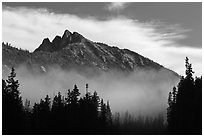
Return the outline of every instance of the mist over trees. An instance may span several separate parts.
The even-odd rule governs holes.
[[[24,103],[26,99],[30,101],[31,106],[36,102],[38,102],[48,94],[53,100],[54,95],[60,91],[62,95],[65,95],[68,88],[72,89],[73,85],[77,84],[78,90],[79,88],[82,97],[85,93],[84,89],[87,82],[90,85],[89,90],[93,92],[93,91],[97,91],[99,96],[105,100],[106,102],[108,99],[111,107],[112,113],[118,112],[123,113],[127,110],[131,115],[138,116],[140,113],[144,116],[155,116],[159,113],[165,114],[166,109],[167,105],[166,100],[168,93],[177,82],[178,84],[179,75],[174,72],[167,69],[163,67],[161,69],[147,68],[147,66],[143,69],[139,69],[139,67],[133,71],[120,71],[113,69],[109,68],[109,71],[100,70],[96,72],[91,69],[95,68],[90,66],[87,68],[74,65],[67,60],[69,56],[62,54],[67,59],[61,60],[57,55],[53,58],[56,62],[54,63],[48,59],[49,52],[44,54],[40,52],[35,57],[33,53],[29,53],[30,57],[24,56],[20,56],[24,54],[19,51],[21,51],[3,44],[2,45],[2,63],[3,79],[6,79],[10,72],[11,67],[15,67],[15,71],[17,75],[16,79],[18,79],[20,83],[19,89]],[[72,67],[63,68],[61,63],[67,63]],[[80,68],[80,70],[76,69],[75,66]],[[78,60],[73,59],[74,63]],[[86,61],[92,62],[90,59]],[[142,60],[136,60],[140,62]],[[106,60],[107,62],[110,60]],[[149,98],[147,99],[147,95]]]
[[[47,94],[44,99],[40,99],[40,101],[32,106],[30,106],[30,102],[28,99],[23,103],[20,93],[19,88],[20,83],[15,79],[16,75],[14,67],[11,72],[7,80],[2,80],[2,133],[5,134],[76,134],[129,134],[201,134],[202,124],[202,77],[193,79],[193,73],[191,64],[188,62],[188,58],[186,58],[186,76],[182,77],[177,87],[174,87],[172,92],[169,93],[167,115],[167,124],[165,121],[163,116],[159,115],[155,117],[149,117],[141,116],[135,117],[126,112],[124,116],[118,113],[112,114],[110,101],[105,102],[104,100],[99,97],[96,91],[90,92],[88,88],[88,84],[86,84],[85,96],[82,96],[76,84],[72,90],[68,89],[65,96],[59,92],[52,98]]]

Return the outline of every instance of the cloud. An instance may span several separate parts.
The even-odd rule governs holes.
[[[122,10],[128,6],[128,3],[126,2],[112,2],[108,4],[105,6],[105,10],[106,9],[110,11],[118,11],[118,13],[121,9]]]
[[[183,29],[180,25],[176,24],[169,24],[161,22],[156,21],[146,22],[141,22],[137,20],[130,19],[123,17],[110,18],[102,21],[97,19],[93,17],[86,18],[82,18],[75,15],[67,14],[59,14],[51,13],[45,9],[12,8],[4,7],[2,13],[2,40],[5,42],[10,42],[13,46],[20,47],[32,51],[40,45],[43,39],[47,37],[52,41],[56,35],[62,35],[65,29],[72,31],[76,31],[80,33],[87,38],[94,41],[106,43],[111,46],[117,46],[121,48],[126,48],[134,51],[159,63],[179,73],[180,74],[184,74],[184,60],[187,55],[190,59],[190,60],[195,68],[196,75],[202,75],[202,49],[196,48],[189,48],[192,46],[186,45],[179,45],[178,40],[186,38],[185,32],[190,31],[190,29]]]

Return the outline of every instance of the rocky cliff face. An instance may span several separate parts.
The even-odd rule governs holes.
[[[74,69],[82,71],[85,68],[90,68],[97,71],[105,71],[116,70],[120,71],[129,72],[140,69],[146,70],[150,69],[159,70],[165,67],[157,63],[134,52],[127,49],[120,49],[117,47],[113,47],[106,45],[108,44],[94,42],[87,39],[80,34],[76,32],[71,33],[70,31],[66,30],[62,36],[57,36],[50,42],[49,38],[45,38],[42,43],[35,51],[31,53],[20,50],[7,45],[3,43],[2,45],[3,49],[3,65],[12,66],[17,66],[21,64],[24,64],[29,67],[33,69],[34,68],[42,69],[43,66],[43,72],[51,67],[49,66],[57,65],[66,70]]]
[[[41,51],[51,52],[55,52],[61,50],[66,47],[70,44],[75,43],[81,43],[82,41],[86,41],[84,37],[78,33],[77,32],[71,33],[70,31],[66,30],[65,31],[62,37],[58,36],[55,37],[52,42],[47,38],[44,39],[42,43],[34,52]]]

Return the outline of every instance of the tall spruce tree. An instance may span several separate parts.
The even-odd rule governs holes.
[[[3,102],[2,106],[3,110],[2,115],[3,115],[2,119],[3,123],[3,134],[22,134],[24,129],[24,116],[22,99],[20,95],[19,87],[19,83],[18,80],[15,79],[16,75],[15,70],[12,66],[11,72],[6,81],[7,82],[3,81],[3,90],[2,88],[3,94]]]
[[[169,97],[168,102],[169,106],[167,110],[167,117],[168,127],[170,134],[201,134],[201,128],[202,128],[201,124],[197,121],[201,120],[202,108],[202,100],[201,96],[202,92],[201,84],[196,85],[197,77],[194,81],[193,74],[192,66],[189,62],[189,60],[186,56],[185,65],[186,69],[185,73],[185,77],[182,76],[179,83],[178,82],[177,91],[175,87],[174,87],[172,92],[169,93]]]

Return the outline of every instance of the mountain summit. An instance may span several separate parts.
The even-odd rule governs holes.
[[[165,69],[172,73],[172,71],[165,68],[161,65],[157,63],[134,52],[127,49],[119,49],[118,47],[110,46],[106,44],[102,43],[94,42],[87,39],[80,34],[76,32],[71,33],[69,30],[65,30],[63,36],[56,36],[51,42],[47,37],[43,40],[41,45],[36,49],[32,53],[14,48],[3,43],[2,42],[3,52],[3,65],[10,67],[14,66],[15,67],[24,64],[31,70],[36,70],[36,68],[44,71],[47,70],[52,66],[58,66],[63,69],[68,70],[72,69],[77,70],[83,71],[87,68],[92,70],[101,71],[105,71],[116,70],[126,72],[131,72],[135,70],[156,70]]]
[[[80,34],[76,32],[71,33],[69,30],[65,30],[63,35],[62,37],[58,36],[55,37],[52,42],[47,38],[44,39],[42,43],[34,52],[39,51],[44,51],[51,52],[58,51],[64,48],[70,44],[75,43],[79,43],[86,39]]]

